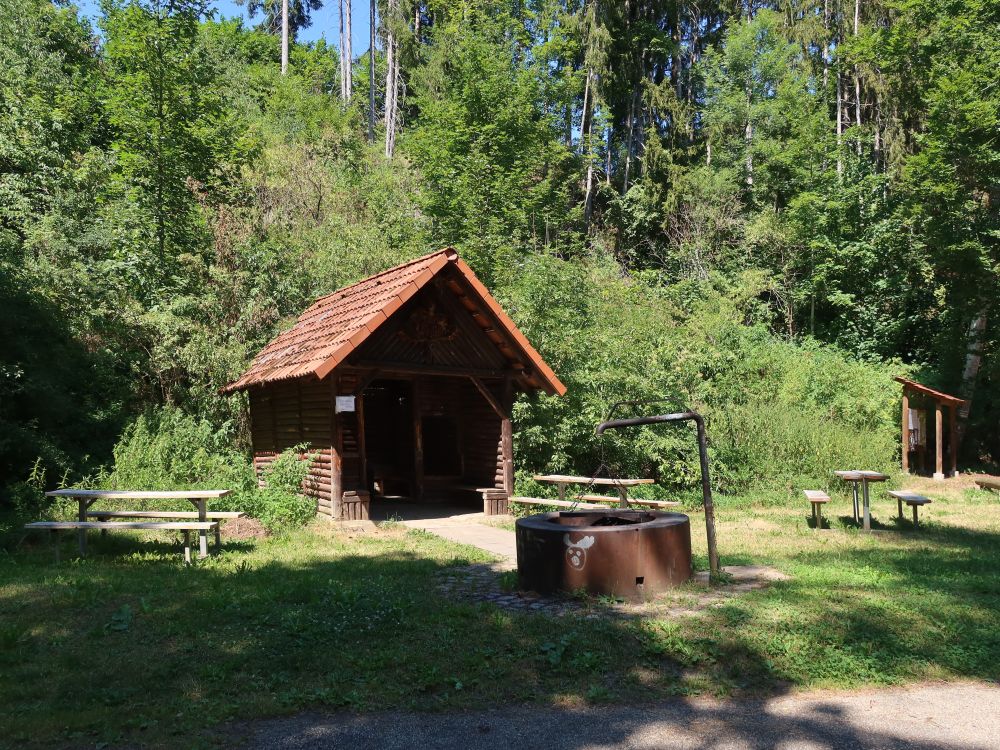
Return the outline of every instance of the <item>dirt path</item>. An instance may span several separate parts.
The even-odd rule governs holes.
[[[805,693],[758,701],[679,700],[654,705],[581,708],[505,708],[496,710],[438,714],[390,713],[363,715],[337,714],[306,714],[224,729],[227,744],[242,742],[244,747],[307,750],[322,748],[367,749],[476,750],[482,748],[576,750],[634,749],[639,750],[762,750],[766,748],[801,750],[876,748],[887,750],[927,750],[934,748],[993,750],[1000,746],[1000,686],[987,683],[952,683],[847,693]]]

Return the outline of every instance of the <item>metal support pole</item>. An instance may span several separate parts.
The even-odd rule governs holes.
[[[714,506],[711,489],[707,448],[707,438],[704,421],[701,415],[693,411],[645,417],[630,418],[604,421],[597,428],[597,435],[601,434],[607,429],[657,424],[667,422],[692,421],[696,423],[700,463],[709,561],[711,577],[715,578],[720,572],[715,530]]]

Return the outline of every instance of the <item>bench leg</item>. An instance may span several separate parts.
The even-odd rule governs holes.
[[[220,527],[221,526],[217,525],[215,531],[215,543],[217,552],[221,546],[221,532]]]
[[[856,524],[859,523],[859,504],[858,485],[857,481],[852,483],[853,497],[853,511],[854,521]]]
[[[903,511],[902,502],[902,498],[897,498],[898,510],[898,516],[901,520],[905,518]]]
[[[58,533],[57,529],[50,529],[50,540],[54,548],[55,556],[55,561],[57,565],[61,562],[60,555],[60,551]]]
[[[185,563],[190,565],[191,561],[191,556],[190,533],[187,529],[183,531],[184,539],[184,547]]]
[[[816,529],[822,529],[823,525],[822,508],[822,504],[816,504]]]
[[[914,529],[918,528],[918,507],[915,503],[912,507],[913,517],[913,523]]]

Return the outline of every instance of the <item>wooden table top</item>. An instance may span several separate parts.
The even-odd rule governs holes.
[[[540,482],[556,484],[578,484],[604,486],[618,486],[627,487],[650,484],[655,484],[655,480],[651,479],[605,478],[596,478],[579,476],[563,475],[535,475],[534,479]]]
[[[53,497],[107,499],[216,499],[231,494],[233,490],[194,490],[160,491],[112,490],[93,490],[74,488],[68,488],[44,493],[48,496]]]
[[[874,482],[887,481],[890,476],[876,471],[853,470],[834,471],[833,473],[837,476],[846,481],[860,481],[864,480]]]

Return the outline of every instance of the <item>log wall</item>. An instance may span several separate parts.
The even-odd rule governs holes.
[[[346,371],[320,381],[285,381],[250,389],[251,429],[255,468],[259,480],[279,452],[304,443],[308,455],[317,456],[303,485],[303,493],[316,499],[318,513],[337,518],[343,515],[342,502],[344,492],[364,493],[368,490],[365,474],[364,397],[356,391],[365,385],[365,373]],[[503,489],[505,485],[505,468],[510,462],[509,437],[505,439],[504,422],[468,377],[399,376],[414,383],[414,425],[400,425],[400,429],[420,430],[420,419],[429,415],[444,415],[454,419],[459,431],[459,449],[461,456],[460,485]],[[355,395],[355,411],[335,414],[336,395]],[[500,381],[486,385],[499,403],[505,403]],[[448,481],[428,487],[431,491],[448,490]],[[417,483],[423,485],[422,472],[417,468]],[[415,446],[419,452],[420,441],[415,439]]]

